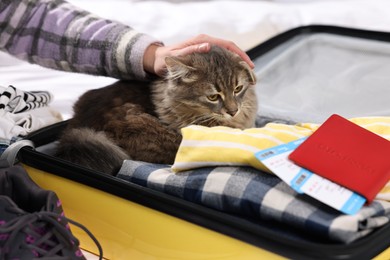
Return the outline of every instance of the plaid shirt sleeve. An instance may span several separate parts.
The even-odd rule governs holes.
[[[0,49],[26,61],[50,68],[59,70],[107,76],[123,79],[146,79],[146,74],[143,68],[143,55],[146,48],[151,44],[162,44],[154,38],[136,31],[130,27],[120,23],[103,19],[76,7],[62,0],[0,0]]]

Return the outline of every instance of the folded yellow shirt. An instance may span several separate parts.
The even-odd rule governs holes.
[[[289,142],[311,135],[319,126],[319,124],[305,123],[292,125],[270,123],[261,128],[253,128],[243,130],[225,127],[206,127],[195,125],[189,126],[182,129],[183,139],[176,156],[172,169],[175,172],[210,166],[225,166],[229,165],[242,166],[250,166],[265,171],[269,170],[255,158],[254,154],[258,151]],[[390,140],[390,117],[365,117],[349,119],[353,122],[389,140]],[[390,201],[390,181],[377,197],[386,200]]]

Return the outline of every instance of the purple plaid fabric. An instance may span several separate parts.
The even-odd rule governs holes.
[[[143,79],[147,76],[144,71],[142,62],[144,51],[148,45],[159,42],[150,36],[137,32],[129,26],[112,21],[103,19],[76,7],[62,0],[0,0],[0,49],[28,62],[38,64],[45,67],[61,70],[107,76],[124,79]]]

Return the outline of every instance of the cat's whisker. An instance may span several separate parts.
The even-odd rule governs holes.
[[[251,105],[244,105],[240,107],[244,110],[247,109],[245,110],[250,110],[255,109],[255,107]]]
[[[208,126],[216,126],[221,124],[220,122],[224,120],[226,120],[222,115],[218,114],[214,114],[214,115],[210,117],[208,122]]]
[[[248,102],[244,102],[241,104],[241,108],[253,108],[254,107],[253,104],[252,104]]]
[[[201,117],[199,117],[193,120],[191,124],[198,124],[198,125],[206,123],[213,119],[210,115],[204,115]]]
[[[185,126],[191,125],[195,125],[198,124],[199,118],[199,117],[197,118],[193,118],[183,119],[183,124],[185,124]]]

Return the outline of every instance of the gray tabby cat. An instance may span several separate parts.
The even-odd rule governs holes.
[[[200,54],[196,53],[181,57],[166,57],[167,71],[166,77],[150,82],[118,82],[110,86],[99,89],[91,90],[82,95],[74,106],[74,115],[60,140],[57,156],[94,170],[111,174],[115,174],[121,165],[124,159],[130,159],[156,163],[172,164],[182,138],[180,132],[180,128],[193,124],[208,126],[225,126],[243,129],[254,126],[257,109],[257,100],[254,88],[256,81],[254,74],[250,68],[239,56],[217,46],[213,46],[209,53]]]

